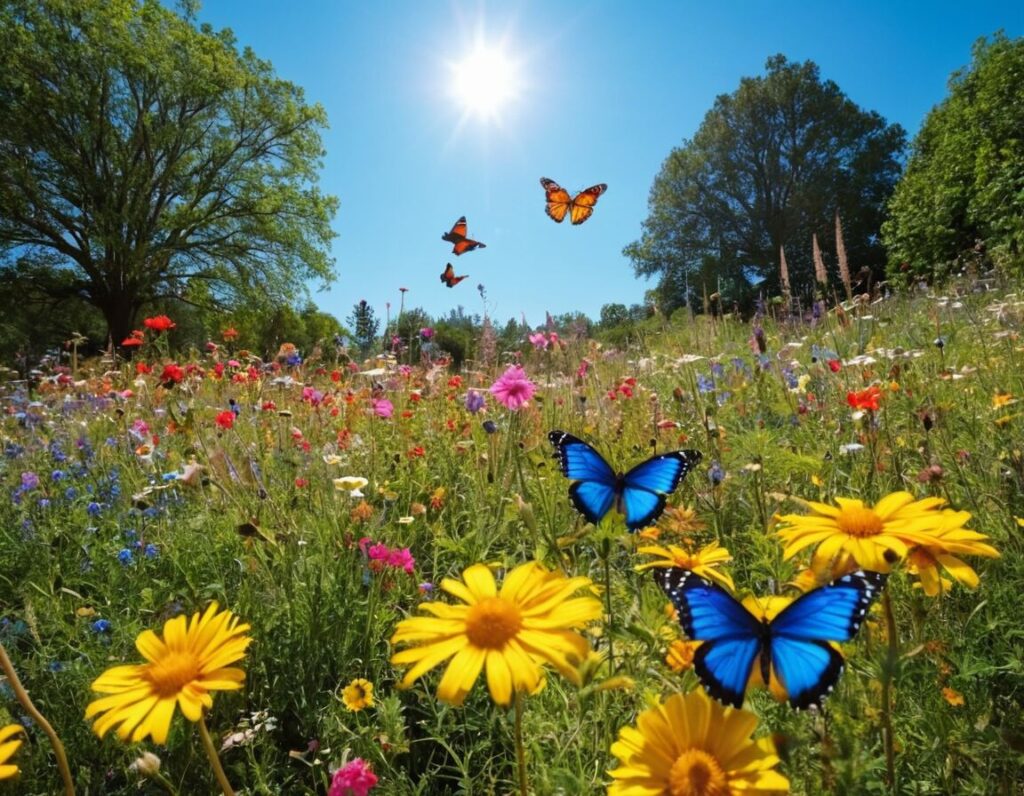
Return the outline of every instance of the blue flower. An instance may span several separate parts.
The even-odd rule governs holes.
[[[482,426],[485,432],[489,434],[495,433],[498,429],[497,425],[493,420],[488,420],[483,422]]]
[[[59,469],[55,470],[51,473],[51,479],[55,482],[59,482],[65,478],[65,473]]]
[[[108,633],[112,629],[112,625],[110,621],[105,619],[97,619],[92,622],[90,626],[93,632],[98,633]]]
[[[122,548],[116,556],[122,565],[127,566],[133,562],[133,556],[132,551],[128,548]]]
[[[92,500],[87,506],[87,513],[91,516],[97,516],[101,511],[102,505]]]
[[[154,543],[150,543],[145,546],[144,553],[147,558],[152,559],[158,557],[159,553],[159,549]]]
[[[712,484],[716,486],[722,483],[725,477],[725,471],[717,461],[712,463],[708,471],[708,477]]]
[[[698,374],[697,379],[697,383],[698,393],[705,394],[712,392],[715,388],[713,380],[709,377],[702,374]]]

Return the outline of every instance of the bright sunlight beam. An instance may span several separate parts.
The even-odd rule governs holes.
[[[517,99],[522,86],[519,65],[505,54],[503,47],[479,40],[473,50],[469,52],[459,61],[450,65],[452,72],[451,92],[454,100],[461,105],[466,116],[474,116],[483,121],[498,121],[503,110]]]

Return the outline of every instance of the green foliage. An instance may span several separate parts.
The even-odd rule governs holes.
[[[380,321],[376,316],[372,306],[364,299],[354,305],[352,313],[347,320],[357,347],[361,356],[365,357],[375,345],[380,325]]]
[[[300,88],[276,77],[270,64],[238,48],[231,32],[200,28],[152,0],[7,0],[0,7],[0,250],[4,270],[22,278],[33,276],[39,291],[59,299],[80,298],[100,310],[116,343],[130,333],[142,309],[167,300],[184,301],[201,282],[206,306],[276,306],[306,295],[305,280],[332,278],[329,225],[338,202],[316,188],[326,116],[320,105],[307,106]]]
[[[1024,123],[1024,39],[1011,40],[1001,33],[989,40],[982,37],[974,46],[972,64],[951,76],[948,97],[930,112],[913,143],[910,160],[889,204],[889,218],[883,226],[883,238],[890,254],[890,274],[897,279],[942,279],[966,267],[983,267],[992,262],[1020,274],[1024,264]]]
[[[779,54],[767,60],[765,77],[744,78],[736,92],[718,97],[693,138],[671,152],[652,186],[642,237],[624,248],[638,275],[659,277],[660,306],[667,313],[701,295],[721,290],[724,302],[748,305],[754,293],[750,282],[765,279],[762,291],[779,292],[779,250],[784,244],[794,291],[809,291],[813,285],[812,232],[823,242],[834,241],[834,215],[837,210],[842,218],[848,255],[855,268],[881,266],[885,256],[876,241],[885,203],[899,174],[899,158],[904,145],[904,131],[897,125],[888,125],[879,114],[858,108],[832,81],[822,80],[814,62],[792,63]]]

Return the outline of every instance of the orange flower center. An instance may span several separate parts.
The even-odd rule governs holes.
[[[730,790],[726,776],[717,759],[702,749],[691,748],[683,752],[674,763],[669,774],[668,793],[672,796],[728,796]]]
[[[466,620],[466,633],[471,643],[481,649],[500,649],[519,632],[522,626],[521,613],[516,605],[499,597],[487,597],[471,607]]]
[[[882,533],[884,528],[881,518],[871,509],[861,506],[844,508],[837,520],[840,530],[847,535],[860,538],[874,536]]]
[[[153,686],[154,691],[162,698],[177,696],[188,683],[195,681],[200,673],[200,663],[193,654],[185,652],[171,652],[148,665],[144,676]]]

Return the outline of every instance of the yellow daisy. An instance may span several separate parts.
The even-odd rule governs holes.
[[[342,691],[342,700],[346,708],[352,712],[357,712],[374,705],[373,686],[371,682],[362,678],[357,678],[348,684]]]
[[[955,580],[972,589],[978,586],[979,578],[973,569],[958,556],[963,555],[977,555],[993,558],[1000,558],[1000,553],[993,547],[984,543],[989,537],[962,527],[971,518],[970,513],[945,510],[942,514],[942,521],[931,532],[927,543],[916,546],[909,551],[907,562],[908,571],[919,578],[920,585],[926,595],[933,597],[948,589],[951,583],[939,575],[940,567]]]
[[[789,781],[774,769],[779,760],[770,738],[751,739],[758,718],[751,712],[721,705],[707,697],[700,689],[685,695],[677,694],[640,714],[635,726],[622,727],[611,751],[621,764],[609,773],[614,780],[608,787],[608,796],[725,796],[738,793],[783,794],[789,791]]]
[[[648,555],[659,556],[658,560],[650,561],[635,567],[637,572],[655,568],[677,567],[689,570],[707,579],[713,580],[733,591],[734,584],[729,574],[719,571],[717,567],[732,560],[731,554],[716,541],[709,544],[693,554],[677,546],[671,545],[667,548],[652,545],[638,548],[637,552]]]
[[[885,497],[871,508],[858,499],[836,498],[838,506],[806,501],[813,513],[809,515],[788,514],[778,518],[783,525],[777,532],[785,543],[784,557],[788,559],[807,547],[817,546],[816,555],[821,559],[832,559],[842,553],[849,553],[860,567],[879,572],[888,572],[892,563],[907,556],[909,548],[917,544],[927,544],[929,531],[943,522],[941,509],[946,501],[933,497],[916,500],[909,492],[896,492]]]
[[[701,642],[676,639],[669,646],[665,661],[666,665],[674,672],[681,673],[686,671],[692,667],[694,655]]]
[[[165,744],[176,704],[189,721],[198,722],[201,718],[203,709],[212,707],[211,691],[241,689],[245,672],[227,665],[243,659],[251,638],[244,633],[251,628],[228,611],[218,612],[218,605],[213,601],[201,617],[197,611],[188,622],[185,616],[177,616],[164,624],[162,639],[151,630],[143,631],[136,640],[136,647],[148,663],[110,668],[92,683],[92,691],[107,695],[93,701],[87,706],[85,718],[97,717],[92,729],[102,738],[113,727],[123,741],[138,742],[149,736],[158,744]]]
[[[23,727],[19,724],[10,724],[0,729],[0,780],[12,778],[19,773],[18,765],[8,762],[13,756],[22,743],[22,739],[10,740],[16,735],[23,732]]]
[[[408,618],[398,624],[391,642],[416,645],[393,655],[392,664],[411,665],[400,686],[409,687],[422,675],[451,658],[437,690],[439,699],[460,706],[486,664],[487,685],[495,703],[509,705],[514,691],[535,692],[543,678],[541,664],[549,663],[578,686],[579,676],[576,666],[587,657],[589,646],[583,636],[573,631],[602,616],[601,602],[591,596],[571,597],[577,592],[592,585],[588,577],[569,578],[529,561],[508,573],[499,592],[491,571],[481,563],[465,569],[461,580],[444,578],[441,588],[464,603],[456,606],[438,602],[422,603],[419,608],[433,616]]]

